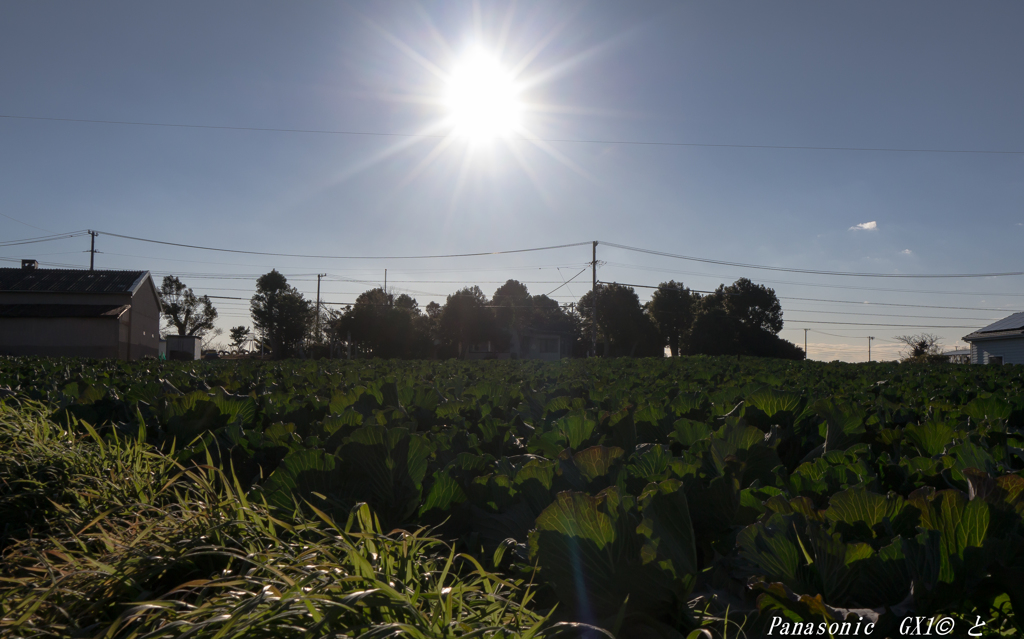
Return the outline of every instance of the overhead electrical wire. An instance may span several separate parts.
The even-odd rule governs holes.
[[[960,317],[938,316],[902,315],[887,314],[867,313],[852,311],[848,312],[842,311],[835,311],[804,309],[790,309],[784,311],[784,314],[789,313],[802,313],[831,314],[882,317],[903,318],[928,319],[939,319],[956,320],[993,322],[1001,318],[978,318]]]
[[[751,264],[689,256],[607,242],[600,242],[601,245],[642,253],[690,261],[754,269],[809,274],[854,277],[909,278],[927,278],[931,279],[946,278],[971,278],[1017,276],[1024,275],[1024,271],[993,273],[954,274],[892,274],[833,271],[813,269],[802,269]]]
[[[549,265],[537,265],[535,266],[514,266],[499,268],[429,268],[403,267],[392,269],[397,273],[469,272],[524,270],[554,270],[559,266]],[[233,266],[245,266],[264,267],[268,264],[241,263],[237,262],[224,262],[189,259],[159,257],[119,253],[104,250],[104,254],[109,255],[153,260],[200,264],[211,264]],[[336,271],[370,271],[379,272],[378,268],[359,267],[361,268],[335,268]],[[589,267],[589,262],[562,266],[579,266],[584,263]],[[299,265],[290,268],[308,268],[308,266]],[[333,275],[343,280],[350,279],[339,275]],[[181,271],[180,275],[189,275]],[[553,281],[545,283],[557,283]]]
[[[851,304],[870,306],[886,306],[916,308],[927,308],[947,310],[960,310],[983,311],[1011,313],[1021,312],[1020,311],[1009,309],[969,307],[926,305],[877,302],[839,300],[834,300],[810,298],[804,298],[784,296],[778,296],[780,300],[806,301],[819,302]]]
[[[87,231],[77,231],[73,232],[57,234],[32,238],[27,238],[16,240],[0,241],[0,247],[24,245],[65,239],[83,236],[87,234]]]
[[[586,268],[584,268],[575,275],[568,280],[564,280],[563,283],[545,295],[549,296],[558,290],[563,287],[565,287],[577,277],[586,271]]]
[[[813,321],[811,320],[786,320],[786,322],[795,323],[834,325],[870,326],[881,327],[904,328],[922,328],[971,329],[975,330],[982,327],[977,325],[971,326],[949,325],[932,325],[910,324],[912,325],[871,323],[846,322]]]
[[[516,250],[439,255],[401,256],[331,256],[273,253],[191,245],[103,232],[103,234],[131,240],[186,248],[279,257],[299,257],[321,259],[432,259],[497,255],[559,249],[590,244],[583,242]],[[906,275],[870,273],[856,273],[763,266],[686,256],[604,242],[607,246],[644,253],[709,263],[748,268],[828,275],[838,275],[876,277],[992,277],[1024,274],[1019,272],[976,274]],[[1006,312],[1014,312],[1006,309],[868,302],[780,296],[779,299],[814,302],[887,306],[911,308],[924,308]],[[900,328],[944,328],[969,329],[975,326],[880,324],[876,323],[814,321],[808,320],[787,319],[792,323],[831,325],[872,326]],[[51,241],[87,235],[87,230],[1,242],[0,247]],[[217,279],[254,279],[259,276],[243,274],[191,273],[187,277]],[[850,312],[842,314],[884,317],[931,318],[930,316],[906,316]],[[376,280],[364,280],[334,276],[337,281],[361,284],[377,284]],[[402,280],[402,283],[466,283],[455,281],[430,280]],[[442,294],[407,289],[407,292],[430,297],[446,297]],[[583,269],[547,294],[551,295],[587,270]],[[792,309],[792,312],[841,314],[836,311],[817,311],[806,309]],[[313,281],[301,279],[314,275],[301,273],[289,275],[295,281]],[[962,319],[969,320],[973,318],[935,317],[931,319]],[[655,286],[623,284],[643,288],[659,288]],[[350,302],[327,302],[336,305],[350,305]],[[74,268],[81,268],[77,265],[58,264]],[[6,261],[17,261],[16,259],[0,258]],[[219,299],[231,299],[226,297],[210,296]],[[712,291],[693,291],[707,293]]]
[[[28,223],[8,215],[4,213],[0,213],[0,216],[10,220],[28,227],[48,233],[53,233],[52,230],[42,228]]]
[[[599,242],[604,245],[619,249],[677,259],[735,267],[795,273],[851,277],[910,278],[940,279],[945,278],[979,278],[1017,276],[1024,275],[1024,271],[980,273],[924,274],[894,274],[836,271],[783,267],[751,264],[690,256],[608,242]],[[195,245],[132,236],[104,231],[97,231],[97,233],[129,240],[193,249],[241,254],[299,258],[324,259],[359,259],[370,260],[387,259],[394,260],[417,259],[439,259],[488,256],[552,250],[587,245],[593,242],[580,242],[521,249],[453,254],[400,256],[349,256],[277,253]],[[15,241],[6,243],[0,242],[0,247],[37,242],[49,241],[84,235],[87,230],[74,233]]]
[[[780,284],[821,288],[827,288],[884,292],[895,292],[925,294],[1014,297],[1024,297],[1024,294],[982,292],[922,290],[914,289],[899,289],[831,284],[814,283],[783,280],[774,280],[758,278],[757,283]],[[715,274],[640,266],[614,262],[605,262],[610,266],[635,270],[711,278],[728,278],[735,277],[731,275]]]
[[[979,311],[1006,312],[1010,313],[1021,312],[1010,309],[946,306],[924,305],[891,303],[842,300],[834,300],[815,298],[806,298],[783,296],[776,296],[781,300],[785,299],[787,300],[819,302],[887,306],[918,308],[930,308],[948,310],[966,310]],[[615,282],[603,282],[599,281],[598,284],[617,284],[621,286],[640,288],[649,288],[656,289],[660,286],[633,284],[627,284]],[[716,291],[711,291],[692,289],[684,289],[694,293],[712,294]]]
[[[771,145],[708,143],[657,141],[639,141],[604,139],[552,138],[513,136],[504,138],[511,141],[586,144],[676,147],[794,150],[865,152],[916,153],[1022,155],[1024,151],[1008,150],[917,148],[885,147],[837,147],[802,145]],[[285,133],[319,134],[347,136],[436,139],[449,138],[449,134],[437,134],[381,132],[319,129],[306,129],[185,124],[119,120],[109,120],[31,116],[0,114],[0,118],[5,119],[153,127]]]
[[[810,298],[787,296],[777,296],[781,300],[786,300],[846,304],[884,306],[908,308],[924,308],[946,310],[959,310],[982,311],[1008,313],[1021,312],[1017,310],[1003,308],[910,304],[815,298]],[[155,275],[181,275],[198,279],[247,280],[255,280],[260,275],[252,274],[215,274],[150,271]],[[81,265],[53,262],[44,262],[45,264],[63,268],[80,269],[85,268]],[[304,274],[288,275],[294,281],[316,281],[313,279],[303,279]],[[623,285],[641,288],[658,288],[657,286],[633,284]],[[19,262],[17,258],[0,258],[0,261]],[[344,282],[363,283],[358,280],[336,280]],[[422,293],[443,298],[445,294]],[[694,292],[710,293],[713,291],[699,291],[690,289]],[[364,283],[377,283],[373,279]]]
[[[592,244],[590,242],[581,242],[533,248],[497,251],[440,255],[394,256],[338,256],[265,252],[192,245],[137,237],[103,231],[99,231],[100,234],[136,241],[203,250],[243,254],[282,257],[293,257],[323,259],[430,259],[472,257],[520,253],[551,250]]]

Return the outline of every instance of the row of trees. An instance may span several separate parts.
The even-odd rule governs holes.
[[[478,286],[466,287],[448,296],[443,305],[433,301],[421,308],[414,298],[376,288],[363,293],[345,310],[333,310],[306,299],[276,269],[258,278],[250,306],[254,333],[274,357],[337,356],[395,358],[463,358],[474,344],[489,343],[492,351],[508,351],[512,342],[526,331],[559,333],[571,343],[573,356],[662,356],[667,348],[673,357],[686,354],[734,354],[803,359],[804,351],[777,336],[783,325],[781,306],[773,290],[744,278],[704,296],[696,293],[673,281],[661,284],[645,305],[630,286],[603,285],[581,297],[578,304],[563,306],[545,295],[531,295],[524,284],[510,279],[496,290],[490,300]],[[167,276],[161,288],[168,328],[188,336],[212,331],[217,314],[208,297],[197,297],[174,276]],[[240,325],[230,330],[234,346],[242,344],[250,330]]]
[[[804,351],[777,336],[783,326],[782,309],[774,290],[741,278],[730,286],[720,285],[712,294],[700,295],[673,281],[660,284],[647,304],[641,306],[637,295],[631,287],[619,285],[604,285],[584,295],[580,302],[580,311],[584,325],[591,326],[596,301],[596,318],[598,337],[604,356],[660,356],[668,347],[671,357],[688,354],[729,355],[748,355],[794,359],[804,359]]]

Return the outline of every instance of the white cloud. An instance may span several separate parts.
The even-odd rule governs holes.
[[[904,249],[900,254],[909,255],[913,254],[911,250],[909,249]]]
[[[862,223],[851,227],[847,230],[877,230],[877,225],[876,221],[869,221],[871,222]]]

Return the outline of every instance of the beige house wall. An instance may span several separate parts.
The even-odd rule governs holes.
[[[126,354],[126,348],[119,348],[119,338],[123,323],[119,318],[106,317],[102,318],[0,318],[0,355],[31,355],[59,357],[64,356],[98,358],[114,358],[123,357],[121,351]]]
[[[157,357],[159,348],[159,342],[160,310],[157,293],[151,278],[147,278],[131,301],[130,316],[130,359],[140,359],[145,356]]]
[[[133,297],[130,293],[107,294],[32,292],[3,292],[2,304],[75,304],[98,305],[130,305],[130,309],[118,318],[0,318],[0,354],[18,355],[65,356],[128,359],[140,359],[146,355],[157,357],[159,346],[160,307],[156,289],[151,278],[147,278]]]

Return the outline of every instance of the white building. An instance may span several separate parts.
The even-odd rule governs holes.
[[[972,333],[962,339],[971,344],[971,353],[970,360],[972,364],[1024,364],[1024,312],[1019,312]]]

